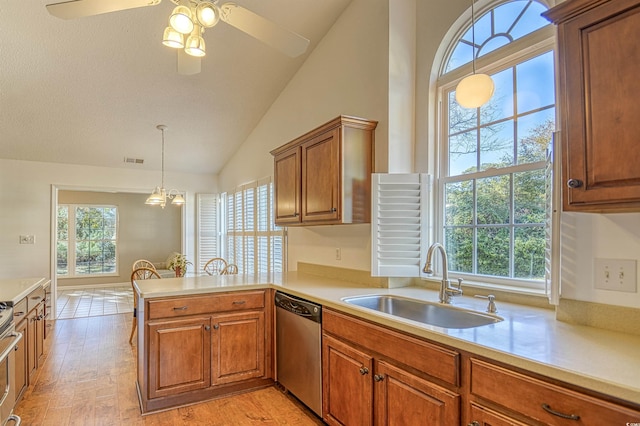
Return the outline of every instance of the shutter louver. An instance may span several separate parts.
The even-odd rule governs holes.
[[[423,174],[372,174],[372,276],[401,277],[420,277],[420,267],[427,239],[426,224],[426,213],[428,209],[428,199],[429,175]]]
[[[197,271],[202,271],[206,262],[211,258],[220,256],[219,247],[218,201],[218,196],[214,194],[196,194],[197,210],[197,265],[196,267]]]

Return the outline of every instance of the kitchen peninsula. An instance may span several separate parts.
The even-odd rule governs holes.
[[[256,277],[242,275],[214,276],[138,281],[135,286],[139,300],[138,331],[138,386],[143,412],[149,412],[213,397],[271,385],[276,377],[273,370],[273,291],[278,290],[319,303],[331,317],[342,318],[378,331],[387,331],[400,338],[439,348],[452,355],[451,379],[434,377],[434,383],[457,396],[462,418],[470,421],[483,400],[494,399],[485,403],[491,408],[504,407],[509,415],[536,416],[498,396],[489,398],[471,376],[477,372],[489,375],[501,374],[518,386],[531,386],[533,390],[561,392],[563,398],[576,398],[597,410],[616,410],[627,421],[640,421],[640,336],[631,335],[556,321],[554,311],[498,302],[498,315],[505,320],[486,326],[464,329],[447,329],[424,324],[348,304],[341,300],[346,297],[374,294],[388,294],[437,302],[437,292],[421,287],[377,288],[296,272]],[[486,307],[486,300],[463,296],[453,300],[453,305],[482,312]],[[235,345],[233,361],[244,367],[234,377],[229,352],[224,348],[225,344]],[[238,326],[244,341],[239,344],[224,329]],[[165,369],[164,365],[176,362],[191,366],[188,374],[179,369]],[[177,345],[168,349],[161,349],[164,343]],[[190,353],[186,348],[198,349],[199,353]],[[264,330],[264,336],[256,335],[256,330]],[[225,368],[230,370],[226,379],[224,373]],[[512,393],[514,389],[504,389],[505,393]],[[582,416],[588,420],[591,411]]]

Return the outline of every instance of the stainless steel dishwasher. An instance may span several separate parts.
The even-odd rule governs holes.
[[[321,306],[305,300],[276,291],[275,299],[276,313],[276,338],[277,380],[284,388],[296,397],[318,415],[322,417],[321,342]]]

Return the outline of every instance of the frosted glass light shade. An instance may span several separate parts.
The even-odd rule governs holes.
[[[209,28],[214,26],[218,23],[219,19],[219,11],[215,5],[212,2],[206,1],[198,4],[196,8],[196,17],[199,23],[204,27]]]
[[[456,88],[456,100],[461,107],[468,108],[477,108],[485,104],[493,95],[495,88],[492,78],[486,74],[473,74],[466,77],[459,82]]]
[[[183,205],[185,204],[185,200],[181,193],[179,193],[174,196],[172,201],[171,204],[176,205]]]
[[[165,28],[163,36],[163,45],[173,48],[184,48],[184,36],[170,26]]]
[[[187,39],[185,46],[185,52],[192,56],[199,57],[203,57],[206,53],[205,42],[203,38],[199,33],[199,31],[194,31]]]
[[[151,205],[158,205],[162,204],[165,200],[165,196],[162,193],[161,189],[157,186],[152,193],[147,199],[144,204]]]
[[[193,31],[194,25],[192,18],[192,14],[189,8],[185,6],[177,6],[173,11],[169,19],[169,23],[171,27],[180,33],[185,34],[189,34]]]

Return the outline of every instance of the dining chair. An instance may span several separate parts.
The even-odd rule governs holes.
[[[155,265],[151,262],[145,259],[138,259],[140,260],[136,260],[133,264],[132,269],[134,271],[139,268],[148,268],[156,270],[156,269]]]
[[[238,274],[238,268],[236,264],[229,263],[223,270],[220,274],[221,275],[233,275]]]
[[[133,311],[133,320],[131,333],[129,343],[131,343],[137,326],[137,310],[138,300],[134,286],[134,281],[144,280],[151,279],[161,279],[161,277],[155,269],[156,268],[140,267],[134,270],[131,275],[131,282],[133,293],[133,300],[134,304]]]
[[[216,257],[207,261],[202,269],[209,275],[221,275],[223,271],[227,266],[227,262],[222,258]]]

